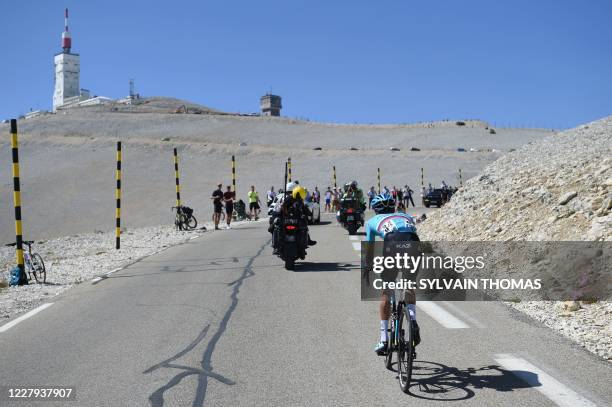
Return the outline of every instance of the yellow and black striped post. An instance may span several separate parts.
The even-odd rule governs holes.
[[[378,194],[382,193],[381,192],[381,177],[380,168],[377,168],[377,174],[378,190]]]
[[[287,161],[288,173],[288,182],[292,182],[292,170],[291,161],[291,157],[289,157]]]
[[[421,186],[424,187],[424,168],[421,168]]]
[[[16,254],[17,264],[20,271],[18,285],[24,285],[28,284],[27,278],[25,271],[23,248],[22,225],[21,209],[20,178],[19,168],[18,149],[17,122],[15,119],[11,119],[10,124],[12,155],[12,171],[14,187],[14,203],[15,221],[16,243]]]
[[[461,188],[463,184],[462,183],[462,171],[463,170],[459,169],[459,178],[460,186]]]
[[[175,179],[176,201],[176,206],[179,207],[181,206],[180,191],[179,171],[178,162],[178,155],[177,148],[174,148],[173,155],[174,153],[174,161]]]
[[[121,212],[121,161],[122,157],[121,148],[121,142],[117,142],[116,165],[116,249],[119,250],[120,249],[121,217],[120,218]]]
[[[234,194],[236,195],[236,164],[235,157],[236,156],[232,155],[232,186]]]
[[[337,167],[333,166],[333,178],[334,188],[337,188],[337,183],[336,172],[336,168]]]

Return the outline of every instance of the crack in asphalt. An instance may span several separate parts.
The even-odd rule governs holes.
[[[270,243],[272,239],[268,239],[259,249],[256,254],[249,259],[242,272],[239,278],[227,284],[228,287],[232,287],[231,297],[231,303],[220,322],[217,330],[212,337],[208,344],[200,362],[201,368],[196,368],[173,363],[172,362],[193,350],[207,335],[210,328],[210,324],[206,325],[199,334],[187,347],[171,357],[143,371],[143,374],[151,373],[156,370],[162,368],[178,369],[182,371],[174,376],[164,385],[155,390],[149,397],[150,405],[154,407],[160,407],[164,405],[164,393],[181,382],[184,378],[194,375],[198,375],[198,383],[195,396],[192,405],[193,407],[203,406],[207,389],[209,377],[213,378],[226,385],[235,385],[234,381],[217,373],[213,372],[212,359],[215,347],[226,330],[230,319],[238,303],[238,296],[240,288],[244,280],[255,275],[252,266],[255,259],[260,256],[263,251]],[[237,259],[233,257],[234,263]]]

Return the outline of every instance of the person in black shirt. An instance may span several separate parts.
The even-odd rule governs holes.
[[[223,209],[223,198],[222,183],[218,184],[218,189],[213,192],[211,198],[213,201],[214,210],[213,217],[213,221],[215,226],[215,230],[218,230],[220,228],[218,226]]]
[[[231,186],[227,185],[227,191],[223,194],[223,198],[225,203],[226,217],[226,224],[227,224],[226,228],[229,229],[232,227],[230,225],[233,213],[233,208],[235,196],[235,193],[231,190]]]

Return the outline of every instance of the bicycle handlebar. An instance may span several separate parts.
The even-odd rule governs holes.
[[[28,246],[30,246],[36,242],[34,241],[23,241],[22,243]],[[14,242],[12,243],[11,243],[4,245],[8,247],[15,246],[16,246],[16,242]]]

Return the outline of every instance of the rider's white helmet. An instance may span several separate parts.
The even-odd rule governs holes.
[[[292,192],[293,190],[297,185],[297,183],[295,182],[290,182],[286,184],[286,191],[288,192]]]

